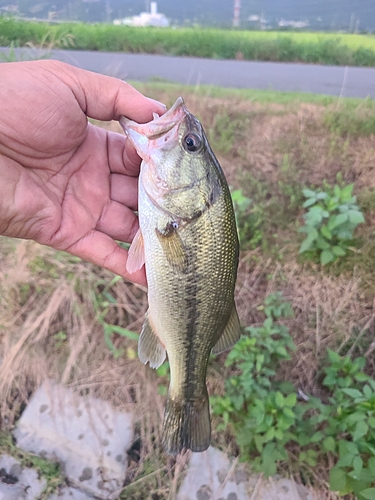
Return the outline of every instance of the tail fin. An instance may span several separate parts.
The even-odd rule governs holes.
[[[209,408],[209,403],[207,389],[205,391],[200,398],[193,401],[187,401],[175,400],[168,398],[165,409],[163,428],[163,434],[162,443],[167,454],[176,455],[184,450],[190,449],[195,452],[201,452],[205,450],[209,447],[211,438],[211,426]]]

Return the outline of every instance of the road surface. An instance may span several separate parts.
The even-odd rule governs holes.
[[[368,96],[375,100],[375,68],[345,67],[288,63],[257,62],[247,61],[220,60],[140,54],[114,53],[83,51],[64,51],[54,50],[48,53],[48,57],[61,60],[82,68],[128,80],[145,81],[155,78],[161,78],[173,82],[191,85],[215,85],[223,87],[236,88],[271,89],[279,91],[288,91],[307,92],[347,97],[355,97],[364,98]],[[42,55],[41,51],[22,48],[15,51],[20,60]],[[9,49],[0,48],[1,52]]]

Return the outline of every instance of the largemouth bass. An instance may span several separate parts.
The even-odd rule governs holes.
[[[170,110],[146,124],[139,124],[121,117],[120,123],[142,159],[139,181],[139,230],[130,247],[127,270],[131,273],[141,268],[144,263],[148,282],[148,295],[149,309],[140,335],[138,349],[140,361],[155,368],[162,364],[167,352],[170,365],[170,385],[165,410],[162,442],[167,453],[175,455],[186,449],[198,452],[206,450],[210,444],[211,430],[208,395],[206,385],[206,374],[210,353],[219,353],[233,346],[240,336],[240,325],[234,302],[234,290],[238,266],[239,246],[232,200],[224,174],[209,144],[201,124],[187,109],[180,97]]]

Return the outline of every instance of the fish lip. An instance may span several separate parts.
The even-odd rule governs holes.
[[[154,117],[154,119],[149,122],[142,124],[140,124],[125,117],[121,116],[119,121],[126,135],[131,138],[132,134],[131,131],[133,131],[144,136],[149,140],[154,140],[167,133],[180,123],[187,113],[187,109],[182,97],[178,97],[172,107],[164,114],[160,116]]]

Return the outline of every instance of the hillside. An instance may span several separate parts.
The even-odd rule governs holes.
[[[352,0],[285,0],[281,2],[277,0],[242,0],[241,17],[241,26],[247,28],[277,28],[282,20],[286,21],[281,27],[289,28],[288,21],[304,22],[307,29],[358,31],[375,31],[375,3],[371,0],[357,0],[354,7]],[[67,2],[63,0],[46,0],[42,1],[34,0],[0,0],[0,8],[2,12],[9,12],[14,15],[44,19],[50,18],[54,19],[77,20],[91,22],[110,22],[114,19],[134,15],[148,8],[149,0],[71,0]],[[173,0],[158,0],[158,10],[162,12],[176,25],[199,23],[203,25],[231,26],[233,14],[233,0],[223,0],[219,3],[215,0],[191,0],[187,2],[177,2]]]

